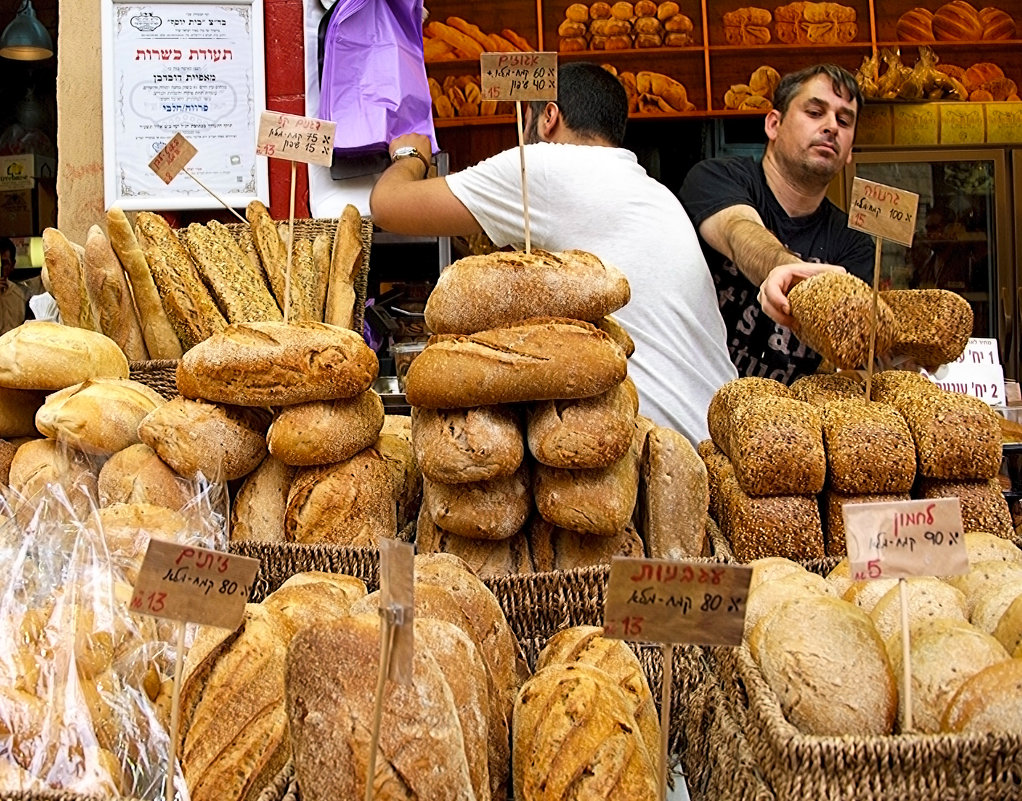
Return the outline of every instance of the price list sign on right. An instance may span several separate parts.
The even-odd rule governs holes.
[[[961,575],[968,572],[968,559],[958,498],[942,498],[867,504],[845,504],[842,508],[846,530],[848,554],[852,576],[855,580],[920,576],[946,576]]]

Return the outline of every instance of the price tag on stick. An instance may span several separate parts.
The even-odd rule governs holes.
[[[179,131],[171,139],[147,165],[168,185],[180,172],[184,173],[228,210],[242,221],[246,222],[245,218],[240,215],[224,200],[186,168],[189,161],[197,154],[197,150]]]
[[[484,53],[480,55],[481,96],[488,100],[513,100],[515,104],[521,166],[525,252],[531,253],[531,237],[525,159],[522,101],[557,101],[557,54],[553,52],[530,52],[526,53]]]
[[[165,800],[170,801],[174,798],[174,778],[180,714],[180,692],[183,670],[186,621],[233,630],[241,624],[259,566],[258,560],[193,546],[151,539],[135,584],[129,608],[132,612],[178,621],[175,670],[172,699],[170,748],[165,783]]]
[[[878,503],[845,504],[842,509],[851,574],[855,580],[920,576],[946,576],[961,575],[968,572],[968,560],[958,497]]]
[[[635,642],[662,642],[663,674],[661,689],[661,733],[659,799],[666,800],[667,782],[668,743],[673,675],[673,651],[675,642],[714,645],[737,645],[742,641],[747,596],[752,570],[748,567],[705,563],[616,557],[612,560],[604,607],[604,637]]]
[[[919,196],[915,193],[856,177],[853,181],[848,227],[876,236],[872,300],[872,309],[865,394],[866,403],[870,401],[877,326],[879,288],[883,240],[888,239],[910,247],[914,236]]]

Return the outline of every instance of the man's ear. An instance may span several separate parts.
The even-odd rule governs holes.
[[[538,126],[538,130],[543,140],[548,140],[555,131],[559,125],[563,123],[560,116],[560,110],[556,103],[551,101],[544,106]]]
[[[764,118],[764,128],[767,138],[772,141],[776,139],[778,129],[782,119],[783,115],[778,109],[771,109]]]

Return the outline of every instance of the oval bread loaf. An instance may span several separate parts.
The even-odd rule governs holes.
[[[370,389],[352,398],[310,402],[286,407],[278,412],[267,434],[268,449],[273,456],[288,465],[305,466],[328,464],[342,461],[376,442],[384,421],[384,408],[380,396]]]
[[[166,507],[173,510],[179,510],[193,498],[188,482],[184,481],[164,462],[160,459],[154,450],[144,443],[135,443],[113,454],[100,469],[98,483],[100,505],[104,507],[119,503],[144,504]]]
[[[458,409],[443,409],[413,408],[411,432],[417,462],[424,476],[434,482],[452,484],[480,481],[511,475],[521,464],[524,454],[524,444],[518,412],[512,407],[496,405]]]
[[[36,416],[36,427],[46,436],[63,441],[87,453],[109,455],[140,442],[138,434],[138,426],[146,416],[166,402],[160,394],[146,385],[129,379],[91,379],[50,394]]]
[[[990,665],[966,680],[959,688],[949,703],[942,717],[941,731],[960,733],[972,732],[1014,735],[1022,729],[1022,659],[1014,658]]]
[[[513,574],[534,572],[528,537],[523,530],[508,538],[500,540],[484,540],[462,537],[443,530],[434,523],[424,503],[420,509],[416,527],[416,552],[421,554],[446,553],[461,558],[480,579],[494,578]]]
[[[624,306],[631,297],[627,279],[617,268],[604,264],[592,254],[576,250],[554,253],[541,250],[529,252],[497,252],[466,257],[453,263],[442,272],[425,305],[425,321],[430,330],[438,334],[470,334],[533,317],[561,317],[592,321],[598,320]]]
[[[54,322],[33,320],[24,323],[0,336],[0,386],[19,389],[58,390],[84,381],[90,378],[128,378],[129,370],[127,358],[115,342],[103,334]]]
[[[295,469],[268,455],[259,466],[245,480],[234,499],[230,537],[231,541],[285,542],[284,523],[288,496]]]
[[[321,323],[307,321],[288,324],[267,322],[233,324],[189,350],[177,365],[177,383],[181,395],[244,406],[276,406],[356,396],[368,389],[377,375],[379,367],[376,356],[359,334],[347,329]]]
[[[607,391],[625,378],[627,367],[623,350],[605,333],[586,322],[554,318],[538,318],[466,336],[443,335],[435,337],[410,366],[406,381],[406,397],[409,405],[433,408],[454,408],[538,400],[588,397]]]
[[[613,536],[603,536],[580,532],[554,525],[536,514],[528,524],[527,530],[535,571],[540,572],[559,571],[610,564],[615,556],[642,558],[647,555],[643,542],[639,534],[630,522]]]
[[[505,539],[514,535],[522,528],[528,518],[532,506],[529,490],[529,468],[523,463],[513,475],[476,482],[448,485],[425,480],[423,501],[431,517],[441,528],[463,537],[483,539]]]
[[[639,509],[643,532],[650,558],[679,559],[709,555],[709,544],[705,526],[709,502],[709,487],[706,466],[688,439],[673,429],[658,426],[645,437],[641,463]]]

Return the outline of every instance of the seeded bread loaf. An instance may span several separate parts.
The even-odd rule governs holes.
[[[533,475],[533,491],[536,508],[545,520],[558,526],[585,533],[609,537],[619,534],[632,517],[637,498],[642,444],[636,434],[628,451],[622,458],[608,467],[583,470],[572,470],[536,464]]]
[[[851,400],[864,398],[864,385],[849,373],[821,373],[801,377],[792,383],[789,388],[791,396],[798,400],[818,406],[822,406],[833,400]]]
[[[526,401],[588,397],[605,392],[623,380],[626,373],[626,361],[623,351],[607,334],[585,322],[563,319],[532,319],[503,328],[487,330],[468,336],[447,335],[434,337],[424,351],[410,365],[406,383],[406,397],[409,405],[435,408],[454,408]]]
[[[267,434],[268,449],[273,456],[286,464],[294,466],[324,465],[343,461],[375,443],[383,424],[384,408],[380,395],[370,389],[352,398],[308,402],[285,407],[277,412]]]
[[[798,598],[829,596],[837,597],[836,591],[830,583],[823,577],[803,569],[757,583],[755,587],[750,587],[746,602],[745,626],[744,631],[747,637],[759,621],[766,617],[782,604]]]
[[[249,222],[253,241],[270,288],[279,308],[283,309],[286,298],[285,285],[286,277],[287,251],[273,220],[264,204],[257,200],[250,202],[246,208],[246,218]]]
[[[957,481],[922,478],[919,483],[916,493],[919,498],[931,498],[957,497],[960,501],[963,531],[983,531],[1007,538],[1012,537],[1012,522],[1009,508],[996,478],[983,481]]]
[[[697,452],[707,468],[707,478],[709,493],[709,513],[722,529],[724,528],[724,517],[725,509],[723,488],[721,478],[728,472],[733,472],[729,459],[716,445],[711,438],[698,443]]]
[[[638,397],[633,383],[627,379],[605,393],[592,397],[573,400],[539,401],[529,405],[527,417],[527,436],[530,452],[540,463],[557,468],[593,468],[606,467],[623,457],[630,445],[635,431],[634,419],[638,409]]]
[[[136,234],[171,324],[185,351],[224,328],[227,323],[201,279],[191,256],[164,218],[150,212],[139,212],[136,218]]]
[[[425,319],[430,330],[439,334],[469,334],[503,326],[532,317],[558,317],[595,321],[619,309],[628,302],[630,295],[627,279],[619,270],[603,263],[593,254],[575,250],[555,253],[535,249],[531,252],[497,252],[466,257],[453,263],[443,271],[426,304]]]
[[[797,283],[788,296],[794,323],[792,330],[799,339],[839,368],[849,369],[865,366],[869,358],[870,331],[873,314],[873,294],[870,286],[857,277],[848,273],[824,272]],[[874,357],[888,353],[897,335],[897,319],[884,301],[878,298],[876,306],[876,330]]]
[[[761,396],[769,396],[787,398],[791,397],[790,388],[775,380],[752,377],[745,377],[731,380],[720,387],[711,399],[707,412],[707,419],[710,436],[715,445],[728,455],[731,421],[739,408]]]
[[[902,398],[915,398],[936,395],[941,392],[940,388],[920,373],[906,370],[887,370],[873,374],[871,386],[871,400],[887,403],[898,408]]]
[[[907,493],[911,488],[916,474],[916,452],[911,433],[903,417],[894,407],[883,403],[864,403],[861,399],[832,401],[824,405],[822,418],[829,485],[835,491],[850,495]]]
[[[519,532],[528,518],[532,505],[529,488],[530,474],[528,464],[524,462],[513,475],[484,481],[458,484],[445,484],[424,480],[423,502],[433,521],[441,528],[462,537],[482,539],[505,539]]]
[[[896,337],[891,354],[908,356],[921,365],[930,369],[952,362],[963,353],[973,330],[973,311],[969,303],[960,294],[944,289],[918,289],[914,290],[889,290],[880,293],[880,297],[891,309],[898,322]]]
[[[411,421],[411,433],[417,461],[424,476],[434,482],[450,484],[484,481],[513,474],[521,465],[524,454],[524,446],[519,413],[513,407],[502,405],[456,409],[431,409],[414,407]]]
[[[823,495],[825,543],[826,555],[830,557],[844,557],[847,553],[847,541],[842,508],[845,504],[878,503],[910,500],[909,492],[894,494],[848,494],[827,488]]]
[[[909,577],[906,582],[909,631],[926,620],[951,619],[967,622],[966,599],[961,591],[941,580],[933,577]],[[869,613],[881,637],[885,642],[893,635],[900,635],[902,628],[901,594],[900,587],[893,587],[884,594]]]
[[[377,375],[379,367],[376,356],[359,334],[344,328],[314,322],[282,323],[257,322],[234,324],[185,354],[177,366],[177,386],[182,395],[238,405],[275,406],[357,396],[368,389]]]

